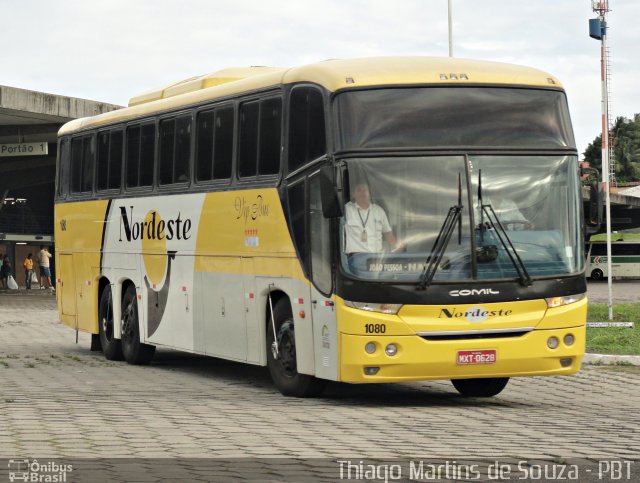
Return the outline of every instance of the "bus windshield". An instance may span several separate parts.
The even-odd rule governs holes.
[[[566,148],[575,146],[565,94],[560,91],[553,90],[497,87],[422,87],[418,88],[391,88],[343,92],[336,97],[336,104],[339,115],[338,147],[344,150],[400,148],[451,147],[490,147],[509,146],[521,148]]]
[[[557,155],[539,156],[502,154],[494,155],[395,157],[348,159],[346,174],[350,195],[341,224],[341,257],[344,270],[353,277],[368,280],[407,282],[418,282],[429,259],[433,257],[438,235],[448,231],[449,240],[444,247],[432,282],[509,279],[520,278],[519,267],[524,266],[530,278],[553,277],[579,273],[584,266],[583,245],[578,224],[580,217],[579,186],[576,157]],[[454,221],[448,220],[448,213],[459,206],[460,216]],[[521,262],[515,263],[509,245],[513,246]],[[501,240],[501,234],[506,235],[507,241]]]

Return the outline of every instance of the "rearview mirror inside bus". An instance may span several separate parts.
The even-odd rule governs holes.
[[[319,178],[321,189],[321,196],[323,216],[326,218],[338,218],[343,216],[342,210],[342,206],[340,202],[339,195],[335,184],[334,171],[333,166],[325,166],[320,169]]]

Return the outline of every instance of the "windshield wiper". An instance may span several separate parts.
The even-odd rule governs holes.
[[[424,290],[430,285],[441,262],[457,223],[458,225],[458,243],[461,244],[461,212],[463,208],[461,201],[461,176],[459,172],[458,183],[458,204],[450,207],[433,246],[417,285],[417,290]]]
[[[479,226],[482,241],[483,239],[483,232],[487,227],[484,221],[484,214],[486,216],[489,226],[494,229],[496,234],[515,269],[518,274],[520,282],[523,286],[528,286],[532,285],[532,280],[528,272],[524,263],[518,254],[515,248],[498,217],[491,204],[484,204],[482,196],[482,183],[481,170],[479,170],[478,181],[478,199],[481,210],[480,209],[481,222]]]

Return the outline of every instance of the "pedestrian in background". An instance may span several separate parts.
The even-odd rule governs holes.
[[[25,275],[26,287],[27,290],[31,289],[33,274],[33,264],[32,253],[28,253],[28,254],[23,263],[25,271]]]
[[[2,265],[0,268],[0,280],[1,288],[8,288],[7,282],[9,277],[12,276],[12,269],[11,262],[8,256],[9,255],[5,255],[3,259]]]
[[[52,256],[49,252],[47,246],[41,244],[40,248],[42,249],[38,253],[38,262],[40,266],[41,288],[42,289],[49,287],[53,290],[55,290],[51,283],[50,260]]]

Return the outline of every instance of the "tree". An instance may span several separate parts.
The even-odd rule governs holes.
[[[611,149],[613,149],[615,164],[617,181],[625,182],[628,181],[640,181],[640,113],[634,115],[633,119],[629,119],[622,117],[616,118],[611,130],[613,137]],[[598,135],[588,146],[584,153],[584,160],[589,162],[592,167],[601,170],[602,163],[601,156],[601,135]]]

